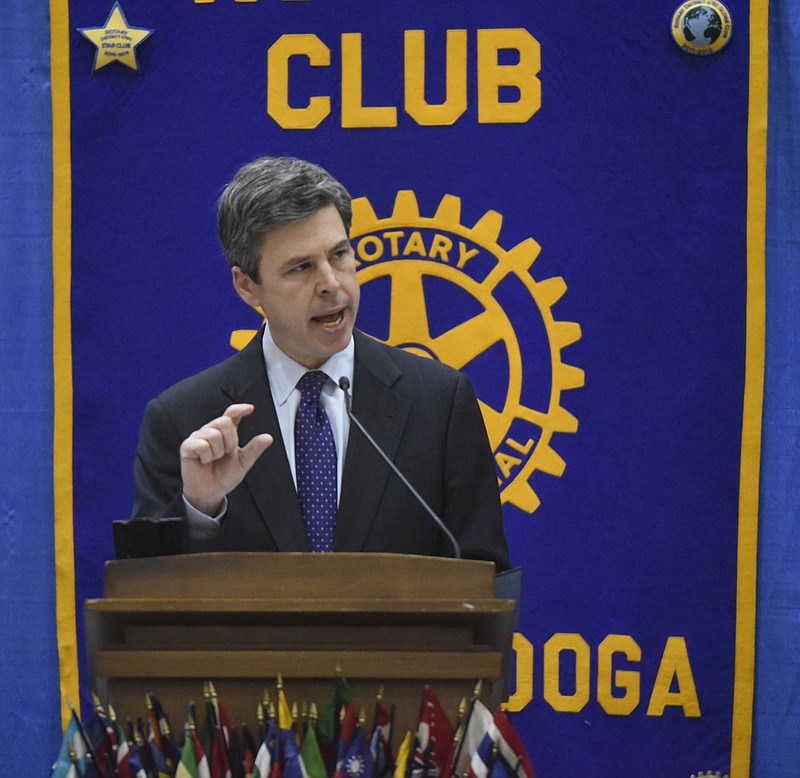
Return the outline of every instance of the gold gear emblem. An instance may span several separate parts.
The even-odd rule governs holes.
[[[554,320],[551,308],[566,293],[567,285],[561,276],[536,282],[529,273],[541,247],[531,237],[506,251],[498,243],[503,216],[490,209],[470,228],[460,223],[461,199],[445,194],[433,217],[421,217],[414,191],[398,191],[390,218],[378,218],[367,198],[354,198],[351,234],[358,263],[358,278],[362,290],[381,278],[391,286],[387,343],[443,362],[459,370],[492,347],[503,346],[508,366],[506,397],[500,408],[478,398],[497,465],[502,501],[532,514],[541,503],[529,480],[535,471],[561,477],[567,464],[550,445],[554,433],[576,433],[579,421],[560,404],[562,392],[584,386],[584,370],[562,362],[560,351],[582,337],[579,323]],[[521,283],[538,310],[549,348],[550,376],[549,399],[542,408],[527,407],[522,401],[524,371],[532,366],[524,364],[515,326],[495,296],[499,285],[511,277]],[[440,333],[432,334],[425,285],[431,278],[457,285],[479,303],[480,312]]]

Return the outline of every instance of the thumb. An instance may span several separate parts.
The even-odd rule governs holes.
[[[267,433],[263,433],[254,437],[244,446],[240,449],[240,463],[246,473],[250,469],[258,458],[273,442],[273,436]]]

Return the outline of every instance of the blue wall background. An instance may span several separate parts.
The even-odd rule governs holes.
[[[798,113],[800,106],[800,7],[792,0],[773,0],[770,11],[769,115],[767,172],[766,327],[766,350],[759,529],[755,703],[752,774],[760,778],[778,774],[800,775],[800,763],[797,758],[800,727],[800,219],[800,143]]]
[[[0,692],[0,725],[5,745],[2,775],[46,775],[60,742],[60,710],[54,600],[53,488],[52,271],[51,216],[52,179],[49,38],[49,7],[44,0],[4,3],[0,9],[0,361],[0,559],[4,645]],[[770,7],[770,99],[768,149],[767,276],[767,338],[761,482],[756,673],[752,774],[757,777],[800,775],[796,746],[800,729],[800,565],[800,362],[798,355],[800,320],[800,247],[797,116],[800,105],[800,10],[789,0],[777,0]]]
[[[0,298],[0,570],[0,622],[3,633],[2,670],[0,677],[0,733],[11,758],[3,760],[0,775],[44,775],[57,754],[60,737],[60,701],[56,636],[53,519],[53,417],[51,195],[52,191],[49,39],[49,10],[46,2],[4,3],[0,7]]]

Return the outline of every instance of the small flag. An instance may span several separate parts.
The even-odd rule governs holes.
[[[265,737],[256,755],[252,774],[254,778],[269,778],[272,770],[273,756],[276,762],[277,760],[277,725],[274,720],[270,720]]]
[[[350,743],[336,771],[335,778],[373,778],[374,772],[373,761],[366,733],[362,725],[358,725],[353,732]]]
[[[328,744],[337,742],[339,731],[339,715],[342,707],[350,703],[352,694],[348,683],[342,674],[337,674],[334,689],[325,707],[319,717],[318,724],[319,744]]]
[[[255,757],[257,750],[253,736],[246,723],[242,723],[243,757],[243,766],[246,778],[248,778],[252,775],[255,762]]]
[[[51,772],[51,778],[80,778],[79,761],[82,763],[85,750],[79,733],[76,712],[73,710],[60,750]]]
[[[376,705],[372,735],[370,742],[370,749],[373,760],[375,777],[379,778],[394,764],[391,749],[391,740],[393,716],[386,709],[379,700]]]
[[[327,778],[327,771],[324,760],[321,753],[317,739],[314,726],[309,725],[302,743],[301,754],[308,778]]]
[[[412,770],[412,774],[418,778],[437,778],[446,768],[454,737],[454,729],[432,689],[426,685],[423,690],[422,705],[415,740]]]
[[[280,729],[280,736],[283,755],[282,774],[282,778],[308,778],[306,770],[302,756],[297,744],[293,729]]]
[[[393,777],[394,778],[406,778],[408,766],[413,748],[414,740],[414,732],[408,731],[405,735],[398,750]]]
[[[462,776],[468,770],[473,756],[488,731],[492,721],[492,714],[479,699],[474,698],[464,726],[462,737],[456,749],[455,757],[449,771],[449,775]]]
[[[532,766],[526,751],[515,729],[506,715],[498,708],[483,739],[472,757],[469,770],[470,778],[527,778],[535,778]]]
[[[352,741],[353,736],[357,725],[357,713],[355,705],[351,703],[345,707],[341,717],[339,738],[337,748],[336,764],[334,773],[337,773]]]
[[[117,743],[117,734],[111,722],[106,715],[98,697],[93,694],[94,710],[85,726],[85,730],[97,757],[97,770],[103,778],[115,778],[115,771]]]
[[[211,778],[209,766],[207,758],[201,743],[196,733],[193,729],[187,729],[185,740],[180,762],[174,778]]]

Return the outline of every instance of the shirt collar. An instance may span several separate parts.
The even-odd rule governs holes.
[[[262,345],[269,380],[274,400],[280,406],[284,405],[300,379],[309,370],[282,352],[275,343],[267,322],[262,340]],[[354,342],[352,334],[350,340],[345,348],[331,356],[319,369],[327,374],[332,381],[338,384],[339,379],[344,376],[348,378],[352,392],[354,364]],[[326,389],[330,390],[330,385],[326,385]]]

